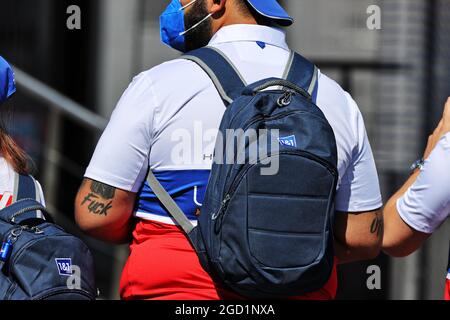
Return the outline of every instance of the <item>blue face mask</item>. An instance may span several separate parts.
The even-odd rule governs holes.
[[[12,69],[10,65],[0,56],[0,105],[4,102],[11,96],[15,93],[16,89],[13,70]]]
[[[198,0],[194,0],[182,7],[180,0],[172,0],[172,1],[160,17],[160,23],[161,41],[165,44],[172,48],[184,53],[186,52],[185,35],[187,33],[199,26],[202,23],[212,16],[212,13],[207,16],[196,24],[187,30],[185,30],[184,10],[196,2]]]

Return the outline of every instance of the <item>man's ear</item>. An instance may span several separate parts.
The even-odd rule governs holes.
[[[225,8],[227,0],[207,0],[208,6],[208,11],[211,13],[215,14],[223,12]]]

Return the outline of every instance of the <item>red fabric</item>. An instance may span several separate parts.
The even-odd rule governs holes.
[[[4,207],[7,207],[11,205],[13,200],[13,195],[9,193],[4,193],[6,194],[0,194],[0,202],[4,204]],[[7,197],[7,200],[3,198]]]
[[[445,296],[445,300],[450,301],[450,280],[448,279],[447,278],[446,285]]]
[[[133,241],[130,247],[131,253],[123,271],[120,286],[120,294],[122,299],[127,300],[241,300],[242,298],[232,293],[225,291],[215,284],[207,273],[202,269],[195,252],[184,234],[178,227],[151,221],[139,221],[133,233]],[[335,298],[337,287],[337,273],[335,264],[332,276],[327,285],[317,292],[293,299],[294,300],[330,300]]]

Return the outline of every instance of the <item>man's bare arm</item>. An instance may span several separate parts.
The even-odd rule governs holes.
[[[335,235],[335,253],[339,263],[342,264],[365,260],[371,260],[376,258],[380,253],[383,236],[384,226],[383,217],[381,211],[377,211],[358,213],[349,213],[337,212],[336,215],[334,231]]]
[[[123,243],[128,242],[131,236],[131,219],[136,197],[136,194],[118,189],[103,183],[89,179],[84,179],[76,198],[75,203],[75,218],[78,225],[81,229],[89,235],[104,241],[116,243]]]
[[[383,211],[385,222],[385,231],[382,249],[387,254],[394,257],[404,257],[409,255],[418,250],[431,235],[420,232],[410,227],[401,217],[397,210],[397,202],[414,183],[416,180],[420,172],[417,172],[408,179],[408,180],[393,197],[390,198]]]
[[[416,230],[409,226],[401,217],[397,209],[397,201],[402,198],[415,183],[421,174],[420,170],[417,170],[396,193],[388,202],[384,209],[385,227],[385,233],[383,241],[383,251],[388,254],[395,257],[404,257],[409,255],[421,247],[426,240],[432,235],[425,233]],[[447,101],[444,111],[443,118],[434,132],[429,138],[423,159],[428,159],[442,137],[450,131],[450,97]]]

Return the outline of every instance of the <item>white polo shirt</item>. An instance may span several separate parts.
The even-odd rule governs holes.
[[[114,111],[109,124],[99,142],[85,176],[120,189],[137,193],[138,198],[135,215],[140,218],[172,224],[173,220],[159,202],[145,181],[149,165],[159,180],[189,218],[195,222],[195,212],[202,204],[211,168],[215,140],[225,107],[211,80],[200,67],[191,61],[177,59],[162,64],[142,73],[135,78],[123,95]],[[319,73],[317,104],[324,113],[333,128],[336,137],[338,150],[338,169],[340,178],[336,200],[336,210],[344,212],[362,212],[375,210],[382,207],[377,171],[361,114],[354,100],[336,82]],[[224,52],[240,71],[248,84],[270,77],[282,77],[287,64],[290,52],[284,31],[270,27],[254,25],[232,25],[220,29],[211,40],[210,45]]]

